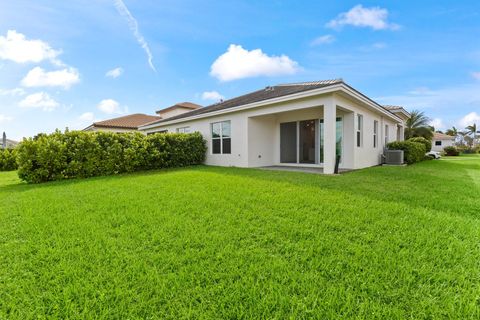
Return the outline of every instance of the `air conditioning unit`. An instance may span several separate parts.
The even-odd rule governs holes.
[[[404,156],[404,151],[402,150],[386,150],[385,164],[390,165],[403,165],[404,161],[403,162]]]

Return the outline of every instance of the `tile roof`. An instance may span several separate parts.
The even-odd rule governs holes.
[[[214,104],[188,112],[150,123],[151,124],[174,120],[221,110],[261,101],[267,100],[280,97],[311,90],[330,86],[336,84],[344,83],[342,79],[335,79],[333,80],[326,80],[320,81],[285,84],[281,84],[273,86],[267,86],[266,88],[259,90]]]
[[[455,138],[456,137],[448,135],[441,133],[439,133],[435,132],[433,138],[435,140],[454,140]]]
[[[160,110],[156,111],[157,114],[165,112],[172,110],[176,108],[183,108],[195,110],[196,109],[202,108],[202,106],[194,103],[188,102],[180,102],[182,103],[177,103],[174,105]]]
[[[139,126],[149,123],[153,121],[161,119],[161,117],[137,113],[129,115],[115,118],[97,122],[94,122],[93,125],[95,127],[120,128],[125,129],[138,129]]]

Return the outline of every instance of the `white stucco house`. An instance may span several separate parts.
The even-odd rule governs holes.
[[[434,135],[432,141],[432,151],[435,151],[442,152],[444,148],[450,146],[454,146],[455,141],[455,137],[448,135],[440,133],[434,133]]]
[[[208,142],[206,165],[249,167],[291,166],[323,168],[323,173],[333,174],[337,155],[340,156],[340,169],[358,169],[381,164],[385,143],[403,139],[405,115],[409,115],[403,108],[391,109],[382,106],[350,86],[343,79],[321,81],[275,85],[231,99],[168,118],[158,120],[139,127],[139,130],[149,134],[157,132],[200,132]]]

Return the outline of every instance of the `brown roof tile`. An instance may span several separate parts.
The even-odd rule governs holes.
[[[138,114],[133,114],[106,120],[93,123],[94,127],[120,128],[125,129],[138,129],[139,126],[149,123],[153,121],[161,119],[161,117],[137,113]]]
[[[202,108],[202,106],[194,103],[188,102],[180,102],[182,103],[177,103],[174,105],[160,110],[156,111],[157,114],[172,110],[178,108],[182,108],[194,110],[197,109]]]
[[[439,133],[435,132],[433,138],[435,140],[454,140],[455,138],[456,137],[448,135],[441,133]]]

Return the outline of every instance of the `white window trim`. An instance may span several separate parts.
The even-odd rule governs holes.
[[[362,148],[364,144],[363,142],[363,138],[364,118],[362,114],[357,114],[356,117],[356,129],[355,144],[357,148]],[[358,143],[358,133],[360,133],[360,146]]]
[[[184,127],[180,127],[176,129],[176,132],[179,133],[190,133],[190,126],[186,126]]]
[[[389,125],[387,124],[385,124],[385,146],[388,146],[386,145],[390,142],[389,135]]]
[[[374,148],[378,148],[378,123],[380,123],[376,120],[374,120],[373,135],[374,141],[373,146]]]
[[[224,140],[223,133],[223,128],[222,123],[229,123],[230,127],[230,135],[229,137],[225,137],[226,139],[230,139],[230,149],[232,148],[232,133],[231,122],[230,120],[227,120],[223,121],[219,121],[211,123],[210,126],[211,144],[210,142],[211,148],[210,154],[213,155],[220,155],[231,154],[231,149],[229,153],[223,153],[223,138]],[[215,125],[216,124],[220,124],[220,137],[216,138],[213,137],[213,125]],[[220,153],[213,153],[213,140],[219,140],[220,142]]]

